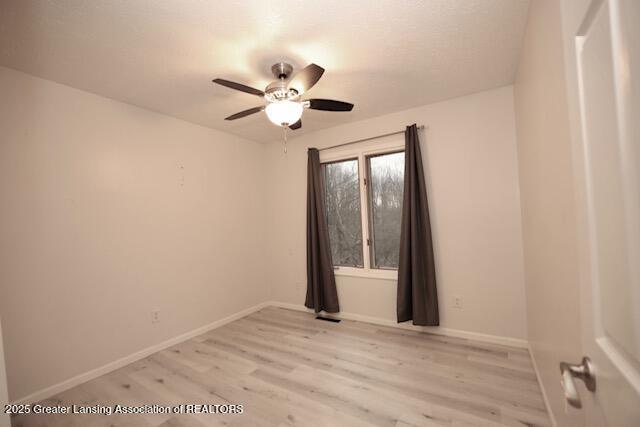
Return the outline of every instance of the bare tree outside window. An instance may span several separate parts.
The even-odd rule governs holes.
[[[398,269],[404,181],[404,151],[368,157],[368,167],[370,179],[369,200],[369,208],[371,235],[372,268],[381,268]]]
[[[358,159],[352,159],[330,163],[325,163],[323,167],[325,178],[326,204],[327,217],[333,264],[337,266],[363,267],[362,234],[360,195],[358,167]]]

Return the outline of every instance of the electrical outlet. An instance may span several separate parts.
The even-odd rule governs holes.
[[[462,297],[458,295],[454,295],[453,298],[453,307],[456,308],[460,309],[464,306],[463,305]]]
[[[151,313],[151,322],[154,323],[158,323],[160,320],[160,310],[153,310]]]

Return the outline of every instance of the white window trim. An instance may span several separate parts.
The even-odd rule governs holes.
[[[397,270],[388,269],[388,270],[383,269],[359,268],[352,267],[334,266],[334,274],[337,276],[341,276],[356,277],[373,279],[388,280],[392,280],[397,281],[398,274]]]
[[[334,266],[334,272],[336,276],[345,276],[397,281],[397,270],[387,269],[377,269],[371,268],[370,251],[366,241],[370,238],[370,228],[368,210],[367,190],[364,179],[365,177],[370,182],[367,176],[366,157],[395,152],[405,149],[404,134],[382,138],[378,140],[350,146],[338,147],[320,152],[320,162],[324,163],[357,158],[360,193],[363,262],[364,268],[340,266]]]

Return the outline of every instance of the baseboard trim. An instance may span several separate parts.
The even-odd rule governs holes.
[[[508,337],[485,334],[455,329],[439,327],[425,327],[402,323],[400,324],[392,320],[346,312],[335,313],[323,316],[334,317],[341,319],[358,321],[409,330],[427,332],[439,335],[462,338],[495,344],[527,349],[529,348],[528,341],[526,340]],[[299,311],[314,312],[303,305],[287,303],[276,301],[272,301],[267,304],[269,305]]]
[[[263,302],[226,317],[210,323],[185,333],[156,344],[104,365],[53,385],[40,390],[11,402],[13,404],[27,404],[37,402],[50,397],[125,366],[149,356],[150,355],[217,328],[246,316],[270,305],[268,302]]]
[[[528,349],[537,380],[542,395],[546,410],[551,421],[552,427],[557,427],[557,422],[551,408],[549,401],[538,367],[533,350],[529,343]]]

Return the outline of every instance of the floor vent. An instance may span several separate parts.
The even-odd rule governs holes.
[[[316,318],[317,320],[321,320],[338,323],[342,320],[340,319],[326,317],[318,316]]]

